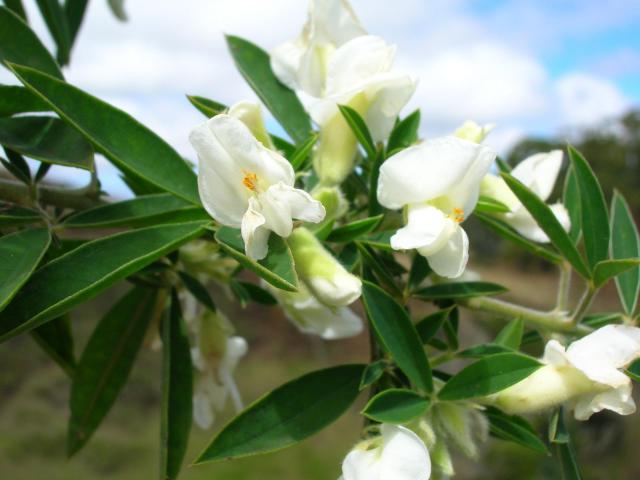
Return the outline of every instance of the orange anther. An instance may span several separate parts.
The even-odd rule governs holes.
[[[256,189],[257,176],[255,173],[249,172],[247,173],[246,173],[242,181],[243,185],[254,192]]]

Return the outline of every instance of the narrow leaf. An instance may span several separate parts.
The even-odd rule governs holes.
[[[91,144],[76,130],[57,118],[41,116],[23,116],[12,118],[0,118],[0,144],[28,157],[49,163],[79,168],[91,171],[93,170],[93,150]]]
[[[366,388],[376,382],[381,378],[384,373],[387,366],[387,360],[381,359],[367,365],[363,373],[360,384],[359,389],[362,390]]]
[[[381,423],[402,424],[407,423],[424,414],[429,405],[429,401],[415,392],[407,389],[387,389],[374,396],[367,404],[361,414],[373,420]]]
[[[184,285],[191,295],[196,298],[199,302],[210,310],[216,312],[216,306],[208,291],[204,285],[197,279],[185,272],[179,270],[178,274]]]
[[[640,257],[640,236],[631,211],[624,197],[617,190],[613,195],[611,210],[611,255],[613,259],[636,258]],[[616,277],[616,285],[623,308],[628,315],[632,315],[635,310],[640,290],[640,268],[634,268]]]
[[[534,193],[519,181],[510,175],[502,173],[502,176],[511,189],[536,221],[538,225],[547,235],[556,248],[562,253],[580,275],[587,279],[591,276],[589,269],[582,258],[571,239],[549,207]]]
[[[160,478],[170,480],[177,478],[186,452],[192,423],[193,368],[192,369],[190,346],[186,326],[183,320],[179,301],[175,290],[172,294],[170,314],[164,317],[162,329],[163,350],[161,432]]]
[[[489,421],[490,432],[494,437],[513,442],[537,452],[542,453],[547,453],[548,449],[544,443],[539,437],[531,425],[524,418],[514,415],[508,415],[501,411],[493,407],[487,407],[486,414]]]
[[[15,13],[26,23],[28,23],[28,21],[25,9],[22,0],[4,0],[5,6]]]
[[[244,254],[244,244],[239,230],[226,227],[222,227],[215,234],[216,240],[227,254],[268,282],[278,288],[289,291],[297,291],[298,281],[294,266],[293,257],[289,248],[284,240],[275,234],[270,236],[268,256],[264,259],[256,262]]]
[[[0,310],[3,310],[31,275],[39,263],[49,246],[51,238],[48,229],[29,229],[0,237],[0,279]]]
[[[25,86],[37,94],[53,108],[63,119],[76,128],[102,153],[118,167],[130,174],[138,177],[170,193],[196,204],[200,203],[195,174],[181,156],[161,138],[126,113],[97,98],[92,96],[73,86],[30,68],[12,64],[11,68]]]
[[[427,344],[438,332],[448,318],[454,307],[443,309],[427,316],[418,322],[415,326],[421,340],[423,344]]]
[[[373,231],[379,224],[383,217],[383,215],[378,215],[378,216],[357,220],[337,228],[332,231],[327,238],[327,241],[339,243],[344,243],[349,242]]]
[[[205,220],[211,217],[200,207],[196,207],[191,203],[170,194],[163,193],[139,196],[133,199],[112,203],[81,211],[70,216],[64,221],[63,225],[68,228],[93,228],[134,227],[163,223],[179,223],[198,220]]]
[[[36,271],[10,304],[0,315],[0,342],[25,331],[30,330],[68,311],[75,306],[95,296],[120,280],[152,263],[159,258],[176,249],[184,243],[202,234],[205,225],[202,221],[184,224],[156,226],[117,234],[86,243],[57,258]]]
[[[354,134],[360,144],[364,149],[369,158],[374,158],[376,155],[376,149],[370,132],[365,122],[357,111],[346,105],[338,105],[339,110]]]
[[[580,193],[574,169],[570,166],[566,174],[563,195],[563,203],[568,212],[571,225],[569,235],[575,244],[577,244],[580,238],[582,229],[582,217],[580,201]]]
[[[359,393],[359,384],[365,365],[343,365],[312,372],[279,387],[255,402],[230,422],[209,445],[196,461],[198,463],[223,460],[276,451],[295,444],[316,433],[335,421],[339,417],[352,405]]]
[[[495,344],[510,348],[516,350],[518,350],[522,341],[524,330],[524,323],[521,317],[513,320],[501,330],[494,341]]]
[[[36,95],[29,90],[22,86],[4,85],[0,85],[0,117],[8,117],[18,113],[47,111],[50,110],[49,106]]]
[[[68,456],[73,455],[84,446],[106,416],[128,378],[135,359],[144,339],[156,302],[156,295],[154,291],[141,287],[135,287],[116,302],[101,320],[90,337],[78,363],[77,369],[72,381],[70,403],[71,416],[69,422],[67,442]],[[47,327],[50,323],[39,328]]]
[[[410,292],[415,290],[420,287],[421,284],[432,271],[425,257],[416,252],[414,256],[409,274],[408,282],[407,287]]]
[[[580,152],[569,146],[569,155],[578,186],[581,207],[582,229],[586,254],[590,267],[594,268],[597,263],[608,258],[610,237],[608,211],[603,192],[593,171]]]
[[[38,7],[50,33],[56,44],[57,48],[57,59],[59,64],[63,66],[69,63],[69,59],[71,44],[71,38],[66,16],[59,0],[36,0]]]
[[[192,105],[208,118],[211,118],[226,111],[228,107],[226,105],[204,97],[192,95],[187,95],[187,98]]]
[[[14,226],[37,222],[41,220],[41,216],[37,211],[18,206],[13,204],[0,201],[0,226]]]
[[[278,121],[296,143],[304,142],[308,138],[311,131],[311,123],[305,110],[295,93],[276,78],[271,68],[269,54],[249,41],[236,36],[227,35],[226,39],[231,54],[238,69],[247,82]]]
[[[31,67],[48,74],[59,79],[63,78],[60,68],[49,52],[37,36],[21,18],[10,10],[5,7],[0,6],[0,61],[6,64],[10,62]]]
[[[480,196],[476,205],[474,212],[491,214],[494,213],[507,213],[511,211],[509,207],[498,201],[492,198],[484,196]]]
[[[420,123],[420,110],[416,110],[396,124],[389,137],[387,144],[387,148],[388,156],[394,153],[395,151],[406,148],[417,141],[418,131]]]
[[[461,299],[479,296],[497,295],[507,292],[506,288],[500,285],[488,282],[453,282],[437,284],[417,290],[413,295],[417,298],[424,300],[447,299]]]
[[[88,3],[88,0],[65,0],[64,5],[64,14],[66,16],[71,47],[73,46],[83,21]]]
[[[316,143],[318,139],[318,134],[316,133],[311,134],[307,140],[300,144],[300,146],[296,148],[292,154],[288,157],[292,166],[295,171],[300,171],[305,164],[308,157],[311,151]]]
[[[500,236],[508,240],[531,253],[555,264],[560,264],[562,261],[562,257],[554,252],[544,247],[525,238],[518,233],[505,223],[494,218],[478,213],[474,213],[475,217]]]
[[[515,353],[500,353],[495,355],[484,357],[461,370],[449,380],[440,391],[438,395],[439,399],[448,401],[465,399],[489,395],[500,391],[524,379],[542,366],[538,361],[530,357]]]
[[[254,302],[262,305],[271,306],[277,305],[278,303],[277,299],[268,291],[261,287],[255,284],[241,281],[235,282],[240,285],[246,294],[248,299]]]
[[[608,260],[604,260],[596,264],[593,274],[593,281],[596,288],[600,288],[609,280],[631,270],[637,271],[640,266],[640,258],[628,258],[630,259]]]
[[[364,281],[363,286],[363,301],[369,319],[380,341],[393,358],[398,366],[417,387],[426,392],[432,391],[433,387],[430,367],[419,336],[405,309],[401,307],[398,303],[383,290],[374,284]]]
[[[74,345],[69,316],[65,315],[42,325],[31,332],[33,338],[44,351],[71,377],[75,374],[76,366],[76,362],[74,352]]]
[[[124,0],[108,0],[108,4],[113,14],[118,20],[123,21],[127,21],[127,16],[126,12],[124,8]]]

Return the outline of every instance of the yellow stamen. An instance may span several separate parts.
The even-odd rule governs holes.
[[[245,187],[253,191],[257,190],[256,189],[257,178],[257,174],[252,172],[246,172],[242,182]]]
[[[454,208],[453,210],[454,216],[453,220],[458,223],[459,223],[463,222],[464,218],[464,210],[460,208]]]

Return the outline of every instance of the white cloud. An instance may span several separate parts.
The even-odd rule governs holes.
[[[629,102],[615,85],[607,80],[583,73],[575,72],[562,77],[555,83],[555,92],[557,99],[560,119],[563,124],[573,126],[585,126],[594,125],[603,119],[617,116],[625,112],[629,107]]]

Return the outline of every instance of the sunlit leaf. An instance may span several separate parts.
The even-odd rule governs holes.
[[[613,196],[611,208],[611,257],[615,259],[636,258],[640,257],[640,236],[630,208],[622,195],[616,191]],[[629,270],[616,278],[616,283],[620,299],[625,312],[630,315],[634,312],[640,292],[640,267]]]
[[[363,415],[373,420],[381,423],[404,424],[424,414],[429,405],[429,401],[420,395],[413,391],[405,389],[387,389],[375,395],[367,404],[362,412]]]

